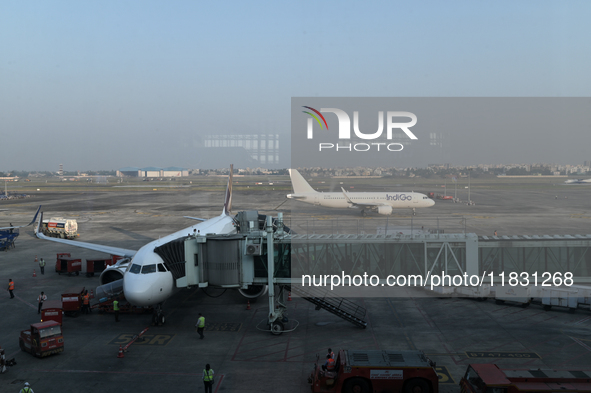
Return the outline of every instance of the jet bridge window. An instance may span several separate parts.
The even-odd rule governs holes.
[[[142,274],[147,274],[151,273],[156,272],[156,264],[152,264],[154,265],[144,265],[142,268]]]
[[[130,273],[139,274],[141,270],[141,266],[137,264],[132,264],[131,268],[130,269]]]

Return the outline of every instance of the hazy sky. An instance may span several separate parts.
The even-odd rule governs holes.
[[[200,135],[249,132],[290,133],[290,97],[338,96],[429,97],[552,97],[589,96],[591,91],[591,23],[591,3],[587,1],[499,1],[363,2],[323,1],[263,2],[143,1],[2,1],[0,5],[0,170],[56,170],[61,162],[65,170],[114,169],[125,166],[190,166]],[[572,147],[551,160],[558,163],[577,163],[590,159],[591,132],[586,140],[573,140]],[[552,143],[553,138],[568,138],[569,129],[558,135],[531,134],[541,146]],[[454,164],[479,163],[479,155],[469,149]],[[546,158],[533,155],[503,158],[513,162],[545,162]]]

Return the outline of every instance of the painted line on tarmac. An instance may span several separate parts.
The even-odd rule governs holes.
[[[214,392],[215,393],[217,393],[222,383],[224,376],[224,374],[221,374],[221,376]]]
[[[140,371],[135,372],[133,371],[113,371],[91,370],[69,370],[47,369],[29,369],[34,372],[59,373],[69,373],[92,374],[113,374],[146,375],[169,375],[180,376],[197,377],[202,376],[202,373],[191,373],[169,372],[164,372],[158,371],[154,372]],[[222,379],[224,375],[222,373],[220,379]]]
[[[591,353],[591,347],[590,347],[583,343],[579,340],[573,337],[569,336],[567,337],[571,338],[577,344],[581,346],[586,349],[586,351],[579,355],[571,358],[562,363],[559,364],[558,367],[561,367],[565,365],[570,361],[573,361],[583,356],[588,355],[590,351]]]
[[[19,296],[15,294],[15,298],[16,298],[23,303],[24,303],[34,309],[36,309],[39,307],[32,304],[23,299]],[[8,292],[8,290],[4,290],[7,292]]]

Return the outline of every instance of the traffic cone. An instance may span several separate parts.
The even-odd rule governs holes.
[[[33,277],[36,277],[36,273],[34,268]]]
[[[94,299],[94,294],[92,289],[91,288],[90,299]]]
[[[250,302],[251,301],[247,300],[247,305],[246,310],[251,310]]]
[[[288,292],[288,299],[286,300],[291,301],[292,301],[291,294],[291,292]]]
[[[38,263],[38,259],[37,255],[35,255],[35,259],[34,262],[37,263]]]
[[[117,356],[117,358],[123,358],[124,356],[122,345],[120,345],[119,352]]]

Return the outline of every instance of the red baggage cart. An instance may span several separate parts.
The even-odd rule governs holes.
[[[49,321],[51,320],[57,322],[62,326],[63,316],[63,311],[62,302],[59,300],[50,300],[44,302],[41,312],[41,322]]]
[[[94,273],[100,273],[105,270],[105,268],[111,264],[112,263],[112,259],[87,259],[86,262],[86,277],[90,277],[94,276]]]
[[[65,314],[66,315],[75,317],[79,315],[83,303],[82,299],[82,295],[84,294],[85,287],[75,287],[68,290],[61,294],[62,308]]]
[[[66,257],[62,257],[57,259],[56,266],[56,272],[61,275],[61,273],[67,273],[69,276],[73,274],[78,275],[82,269],[82,260],[80,259]]]

